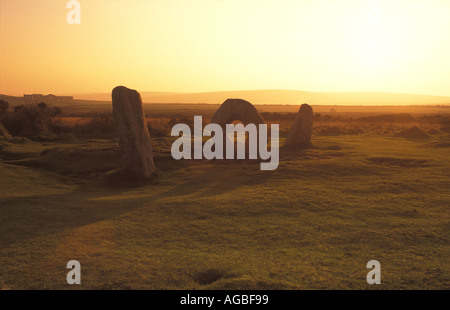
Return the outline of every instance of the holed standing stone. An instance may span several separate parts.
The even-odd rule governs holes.
[[[213,116],[211,123],[216,123],[225,128],[226,124],[230,124],[234,121],[237,120],[241,121],[246,124],[251,123],[258,125],[259,124],[265,124],[264,120],[255,107],[249,102],[242,99],[227,99],[218,109]]]
[[[230,98],[225,101],[214,114],[211,123],[217,124],[221,126],[223,130],[223,143],[224,157],[226,153],[227,144],[227,140],[231,138],[226,135],[226,124],[232,124],[233,121],[241,121],[244,125],[251,124],[255,124],[257,129],[258,139],[258,146],[259,144],[259,124],[266,124],[263,118],[252,103],[242,99]],[[246,147],[245,153],[249,156],[250,152],[248,139],[245,143],[246,144],[245,149]],[[236,157],[237,155],[237,146],[234,149]]]

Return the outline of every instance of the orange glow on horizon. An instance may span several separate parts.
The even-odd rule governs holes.
[[[450,0],[317,0],[313,1],[287,0],[154,0],[150,1],[130,0],[80,0],[82,17],[80,25],[69,25],[66,20],[66,0],[1,0],[0,94],[47,93],[64,94],[90,92],[110,92],[114,86],[125,85],[143,91],[163,91],[194,92],[261,89],[293,89],[323,92],[366,91],[409,93],[450,96]]]

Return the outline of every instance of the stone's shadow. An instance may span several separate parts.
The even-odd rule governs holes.
[[[0,245],[0,249],[6,247],[11,244],[24,242],[24,241],[44,235],[61,233],[68,230],[74,229],[116,217],[124,213],[129,212],[138,208],[149,202],[148,198],[141,198],[111,201],[96,200],[107,193],[91,193],[84,191],[77,190],[70,193],[51,195],[40,195],[0,199]],[[78,203],[73,202],[78,199]]]
[[[150,194],[138,197],[119,197],[122,193],[127,193],[132,186],[121,187],[105,185],[98,180],[89,180],[84,183],[76,190],[69,193],[6,198],[0,199],[0,249],[7,247],[12,244],[25,242],[27,240],[50,234],[58,234],[95,223],[112,219],[126,213],[145,207],[159,207],[159,201],[168,198],[186,196],[190,199],[195,198],[210,197],[225,194],[232,191],[241,186],[260,184],[268,180],[259,176],[259,165],[242,161],[233,161],[229,163],[209,162],[200,161],[197,166],[208,165],[203,172],[192,175],[184,175],[184,180],[170,189],[161,193]],[[144,190],[153,187],[166,186],[165,181],[156,178],[140,186]],[[184,165],[194,165],[190,163],[184,163],[171,159],[178,164],[171,172],[178,170]],[[100,199],[111,195],[118,196],[118,199]],[[235,167],[242,164],[242,169],[230,169],[230,165]]]

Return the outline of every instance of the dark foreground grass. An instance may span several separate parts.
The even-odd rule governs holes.
[[[260,171],[258,163],[242,161],[231,162],[175,161],[170,158],[170,139],[154,139],[155,161],[160,170],[154,179],[139,187],[112,186],[108,181],[108,172],[117,168],[118,150],[115,141],[97,140],[75,144],[3,143],[0,168],[0,287],[15,289],[450,289],[450,218],[449,214],[450,198],[449,184],[450,166],[447,140],[416,141],[361,135],[360,136],[314,137],[315,148],[302,153],[282,151],[280,166],[276,171]],[[82,267],[82,286],[72,287],[66,283],[67,261],[79,260]],[[382,286],[369,286],[366,281],[367,262],[373,259],[381,261]]]

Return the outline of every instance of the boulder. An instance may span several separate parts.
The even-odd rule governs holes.
[[[304,149],[312,146],[311,141],[312,130],[313,122],[313,110],[311,106],[307,104],[303,104],[300,108],[295,120],[289,132],[286,140],[285,147],[290,148],[297,148]]]
[[[118,86],[112,90],[112,100],[114,121],[119,138],[119,143],[123,166],[123,172],[133,177],[142,178],[149,178],[155,170],[155,166],[153,160],[152,146],[144,112],[140,94],[136,90],[132,90],[122,86]]]

